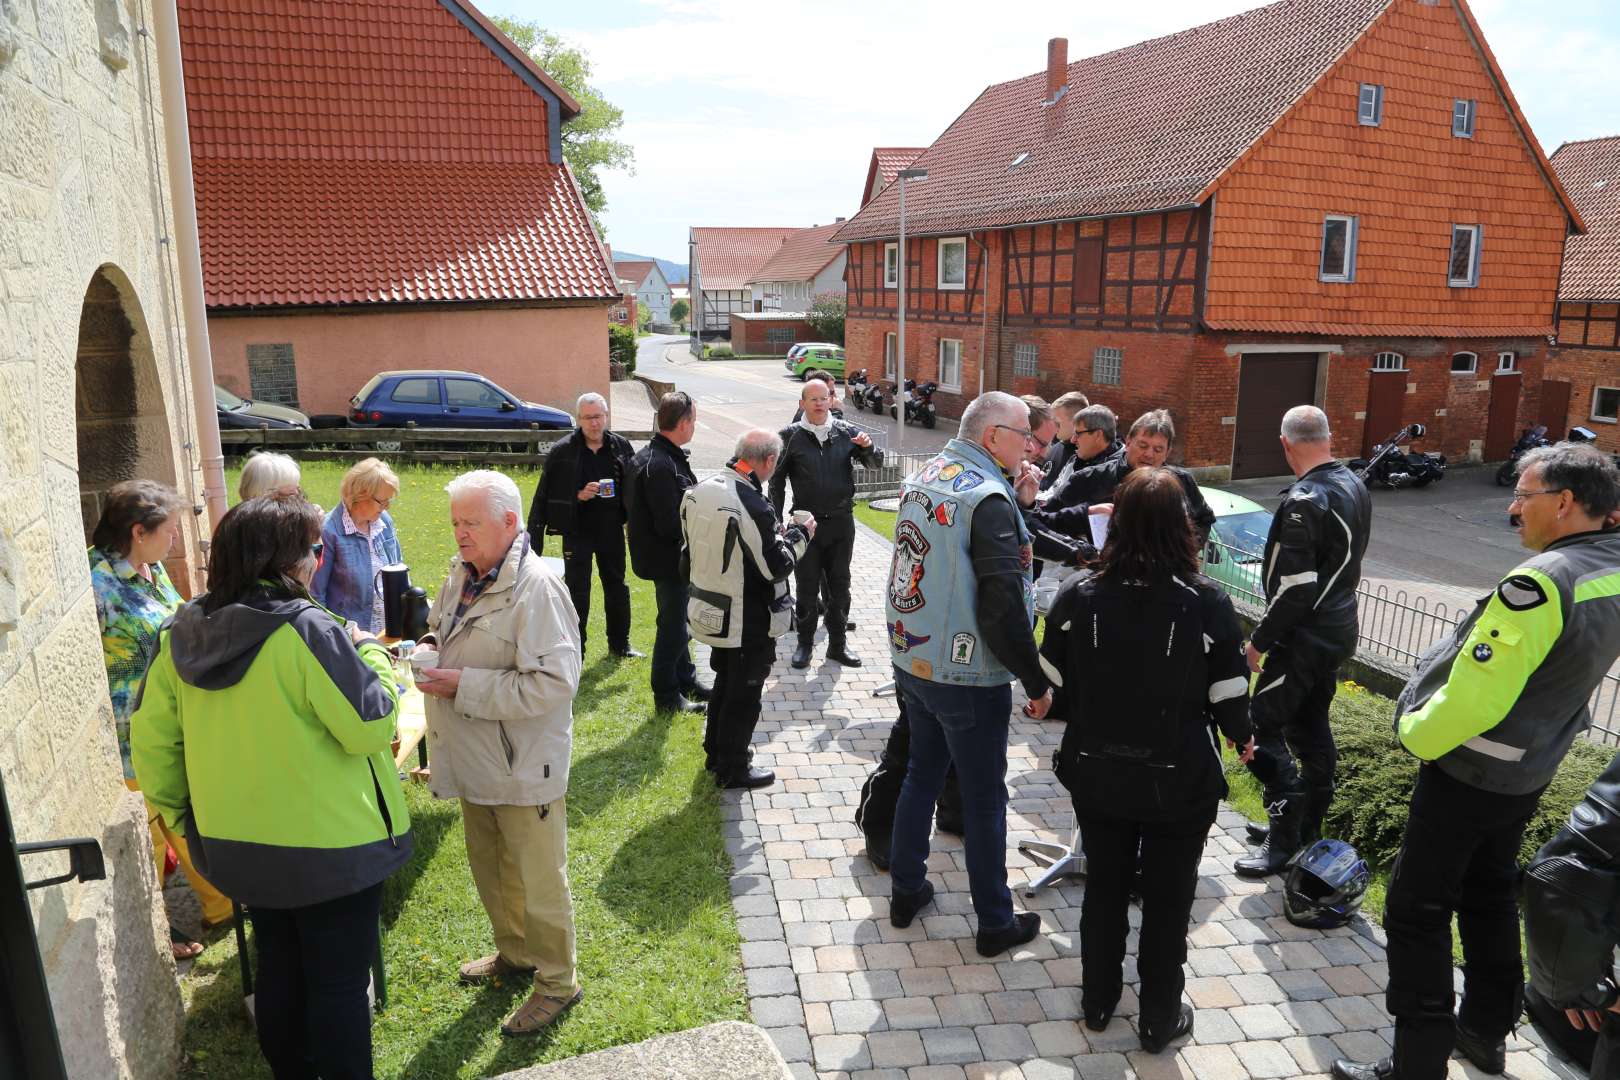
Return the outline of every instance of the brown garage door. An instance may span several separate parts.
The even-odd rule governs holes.
[[[1232,479],[1284,475],[1290,472],[1278,440],[1281,418],[1290,407],[1314,402],[1318,355],[1313,353],[1243,355],[1241,365],[1232,467]]]
[[[1517,438],[1517,418],[1522,378],[1520,372],[1494,374],[1492,381],[1484,449],[1484,461],[1501,461],[1507,458]]]

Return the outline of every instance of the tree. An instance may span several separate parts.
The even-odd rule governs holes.
[[[635,331],[628,326],[616,325],[609,325],[609,348],[610,360],[623,364],[627,373],[634,372],[637,356],[637,343]]]
[[[670,305],[670,319],[684,330],[685,322],[690,312],[689,303],[684,299],[677,299]]]
[[[580,115],[563,125],[561,136],[563,154],[578,180],[598,236],[607,235],[600,216],[608,204],[599,172],[619,168],[634,174],[634,150],[630,145],[614,137],[623,125],[623,111],[609,102],[589,82],[592,65],[584,52],[538,24],[497,15],[491,20],[579,103]]]
[[[845,323],[847,308],[847,301],[844,295],[833,293],[821,293],[815,297],[807,317],[808,324],[821,340],[843,345],[845,336]]]
[[[645,305],[638,304],[637,311],[637,326],[636,328],[639,333],[645,333],[649,331],[651,326],[652,316],[651,308]]]

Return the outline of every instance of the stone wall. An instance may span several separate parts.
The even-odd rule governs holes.
[[[141,801],[122,786],[85,552],[85,521],[97,512],[96,493],[117,480],[141,474],[173,484],[195,504],[202,480],[192,467],[195,437],[169,255],[159,236],[170,220],[155,46],[136,32],[150,16],[150,0],[0,2],[0,336],[0,771],[20,840],[96,836],[106,856],[107,881],[38,890],[29,895],[70,1076],[96,1079],[170,1077],[176,1072],[180,1007]],[[187,520],[185,548],[171,564],[183,588],[192,587],[199,527]],[[53,868],[36,857],[27,869],[36,878]]]

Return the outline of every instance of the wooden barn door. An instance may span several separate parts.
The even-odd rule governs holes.
[[[1497,373],[1492,378],[1492,382],[1484,450],[1484,461],[1501,461],[1507,458],[1517,438],[1517,417],[1522,377],[1519,372]]]
[[[1364,428],[1363,457],[1370,457],[1375,446],[1401,426],[1404,401],[1409,374],[1406,370],[1393,371],[1372,371],[1370,378],[1368,403]]]
[[[1562,439],[1567,435],[1570,425],[1568,412],[1571,393],[1571,384],[1566,381],[1543,381],[1541,388],[1541,407],[1539,423],[1547,428],[1548,434],[1553,439]]]
[[[1232,466],[1232,479],[1286,475],[1290,471],[1278,440],[1281,418],[1290,407],[1314,403],[1318,355],[1313,353],[1243,355],[1241,364]]]

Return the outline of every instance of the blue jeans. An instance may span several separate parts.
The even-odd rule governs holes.
[[[1007,744],[1012,701],[1011,686],[967,687],[930,682],[896,669],[897,691],[904,699],[911,725],[910,758],[895,814],[891,852],[891,882],[895,893],[916,894],[925,884],[930,831],[936,803],[949,766],[954,759],[960,783],[969,886],[980,932],[1002,931],[1012,925],[1014,913],[1006,872]]]
[[[688,589],[685,579],[676,577],[654,579],[657,613],[655,638],[651,660],[651,687],[657,704],[670,703],[697,683],[696,670],[690,656],[687,616]]]

